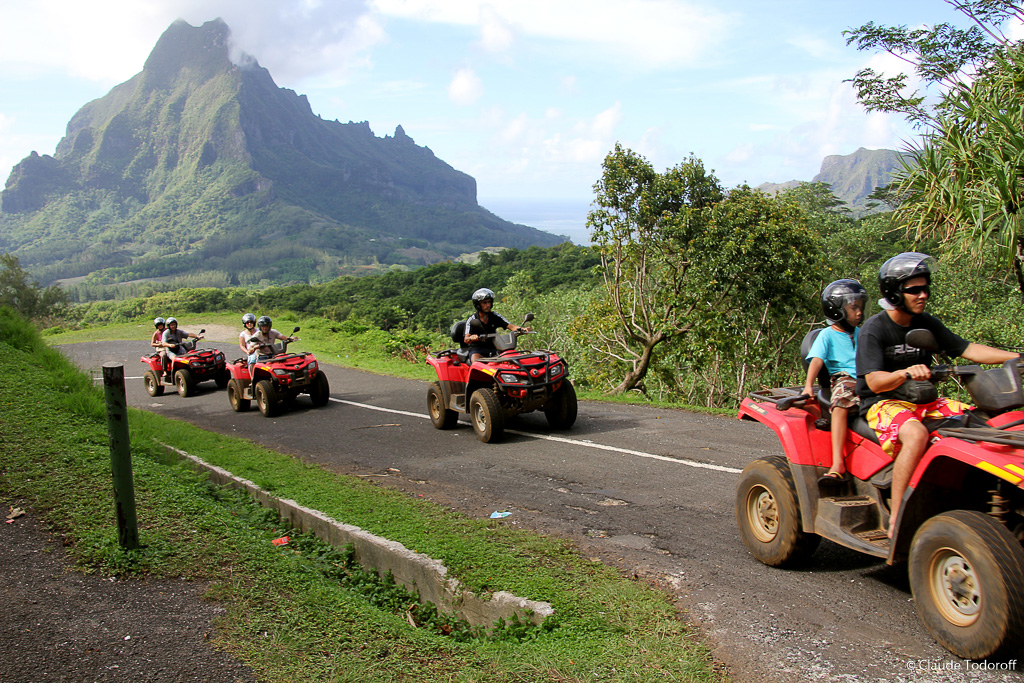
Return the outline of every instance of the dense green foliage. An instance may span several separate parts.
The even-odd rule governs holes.
[[[905,76],[886,78],[870,70],[861,71],[854,80],[861,102],[870,110],[899,112],[923,128],[922,140],[907,151],[903,172],[896,176],[897,194],[902,200],[897,209],[897,222],[915,232],[919,238],[939,239],[950,256],[967,256],[978,266],[995,255],[996,261],[1015,274],[1020,291],[1024,294],[1024,237],[1020,217],[1024,189],[1020,185],[1024,170],[1024,111],[1020,106],[1024,93],[1024,42],[1008,38],[1004,26],[1024,20],[1024,9],[1014,0],[961,0],[949,3],[975,24],[964,30],[947,24],[914,29],[868,24],[850,32],[849,42],[856,42],[859,49],[884,50],[911,63],[925,86],[938,86],[940,93],[932,108],[920,92],[904,94]]]
[[[39,283],[31,279],[28,273],[21,267],[18,259],[10,254],[0,254],[0,306],[9,306],[25,317],[38,321],[63,316],[67,312],[69,303],[67,295],[61,288],[56,286],[40,287]]]
[[[532,534],[499,521],[467,518],[448,509],[356,478],[339,475],[243,440],[214,434],[143,411],[129,411],[136,497],[143,548],[126,553],[118,545],[110,478],[109,442],[101,390],[56,351],[45,347],[31,325],[7,308],[0,308],[0,449],[0,492],[16,498],[58,532],[80,569],[122,576],[181,576],[209,583],[208,596],[226,607],[211,640],[254,668],[260,681],[584,681],[714,680],[706,650],[691,637],[664,594],[580,555],[569,543]],[[158,442],[167,442],[295,501],[441,560],[462,583],[478,591],[508,590],[525,597],[550,601],[556,612],[543,630],[508,622],[489,638],[474,638],[407,594],[349,565],[345,556],[297,534],[294,545],[276,547],[271,540],[294,530],[283,528],[280,519],[240,496],[220,490],[168,455]]]

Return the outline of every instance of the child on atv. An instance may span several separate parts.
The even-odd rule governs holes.
[[[166,348],[163,342],[163,334],[166,326],[164,318],[158,316],[154,321],[155,330],[151,338],[151,347],[155,349],[160,358],[164,374],[166,374],[168,368],[167,353]]]
[[[860,400],[856,393],[856,350],[859,330],[858,326],[863,320],[867,295],[866,289],[855,279],[841,279],[831,283],[823,290],[821,304],[830,326],[816,335],[807,357],[809,364],[803,394],[814,397],[813,385],[823,365],[830,376],[831,400],[831,430],[832,464],[828,471],[818,482],[822,485],[845,484],[847,480],[843,449],[847,434],[850,409],[859,409]]]

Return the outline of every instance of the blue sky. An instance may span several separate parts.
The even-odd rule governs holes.
[[[841,31],[869,22],[916,25],[963,19],[941,0],[736,0],[732,2],[656,0],[79,0],[0,0],[0,174],[6,180],[12,166],[33,151],[51,155],[76,109],[137,73],[161,33],[178,17],[194,25],[221,16],[232,29],[236,46],[268,68],[278,85],[307,95],[314,112],[327,119],[367,121],[377,136],[392,134],[397,126],[451,165],[477,178],[480,202],[542,199],[590,200],[602,159],[617,141],[645,155],[660,171],[695,153],[728,186],[813,178],[826,154],[850,154],[858,148],[898,148],[914,134],[899,117],[864,113],[845,80],[867,64],[894,74],[900,61],[847,48]]]

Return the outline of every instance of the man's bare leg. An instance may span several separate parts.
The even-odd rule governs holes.
[[[928,432],[922,423],[916,420],[910,420],[901,426],[897,437],[901,447],[894,465],[892,484],[891,515],[888,530],[888,537],[892,538],[902,499],[911,478],[924,452],[928,442]]]

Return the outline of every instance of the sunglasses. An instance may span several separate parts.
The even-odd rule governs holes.
[[[918,286],[906,287],[901,290],[904,294],[915,295],[925,294],[930,295],[930,285],[920,285]]]

